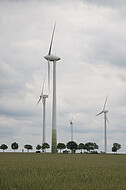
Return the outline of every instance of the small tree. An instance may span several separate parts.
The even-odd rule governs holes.
[[[117,149],[118,151],[121,147],[121,145],[117,143],[113,143],[112,152],[117,152]]]
[[[77,143],[73,141],[69,141],[67,144],[67,148],[71,150],[71,153],[75,153],[78,148],[78,147]]]
[[[30,149],[31,151],[33,149],[32,145],[27,145],[27,144],[23,147],[26,149],[27,149],[28,153]]]
[[[117,148],[113,146],[112,148],[112,152],[117,152]]]
[[[39,151],[42,147],[42,146],[38,144],[36,147],[37,150]]]
[[[60,152],[61,154],[61,150],[66,148],[66,145],[63,143],[58,143],[57,148],[58,150],[59,148]]]
[[[49,149],[50,147],[48,143],[43,143],[42,146],[43,153],[45,151],[46,153],[46,149]]]
[[[82,143],[80,143],[78,147],[79,151],[80,149],[82,154],[82,150],[84,149],[84,144]]]
[[[14,153],[16,149],[17,150],[19,146],[18,143],[15,142],[11,144],[11,147],[14,151]]]
[[[118,148],[117,149],[117,150],[121,149],[121,145],[118,143],[114,143],[113,146],[114,147]]]
[[[4,150],[8,149],[8,146],[6,144],[2,144],[0,147],[0,149],[2,149],[4,153]]]

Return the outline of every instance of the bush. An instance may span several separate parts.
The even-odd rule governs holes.
[[[98,154],[98,152],[96,151],[91,151],[91,154]]]
[[[40,151],[36,151],[36,153],[42,153]]]

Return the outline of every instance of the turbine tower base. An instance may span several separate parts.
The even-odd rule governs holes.
[[[54,128],[52,131],[52,148],[51,146],[52,150],[51,148],[51,153],[57,153],[57,137],[56,130]]]

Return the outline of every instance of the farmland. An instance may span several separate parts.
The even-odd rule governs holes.
[[[46,153],[48,154],[24,153],[0,153],[0,189],[3,190],[114,190],[124,190],[126,186],[126,155],[110,154],[67,154],[69,155],[61,154],[52,154]]]

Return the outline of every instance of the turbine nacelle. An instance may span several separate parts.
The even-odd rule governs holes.
[[[48,55],[44,56],[45,59],[49,61],[57,61],[61,59],[61,58],[55,55]]]
[[[48,95],[43,95],[42,98],[48,98]]]
[[[70,125],[73,125],[73,117],[70,121],[69,119]]]
[[[40,95],[40,97],[37,103],[37,106],[41,100],[41,98],[43,102],[43,99],[48,98],[48,95]]]
[[[95,116],[95,117],[101,115],[103,113],[108,113],[108,111],[106,110],[104,110],[102,111]]]
[[[104,113],[108,113],[108,111],[107,110],[103,110]]]

